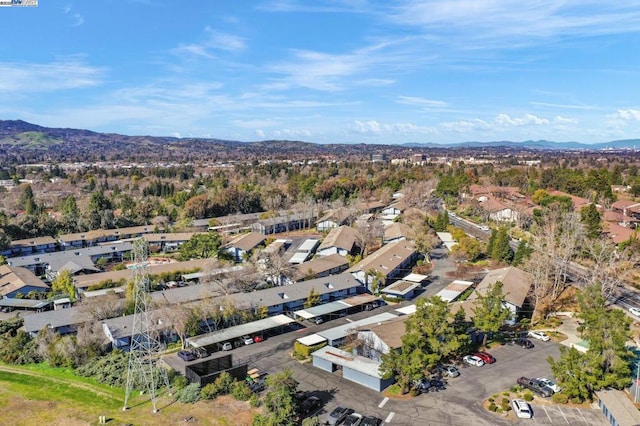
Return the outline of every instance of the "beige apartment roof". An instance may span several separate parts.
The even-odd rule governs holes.
[[[36,238],[24,239],[11,241],[10,246],[13,247],[34,247],[44,245],[55,244],[58,242],[53,237],[47,236],[42,237],[38,237]]]
[[[266,236],[260,233],[256,232],[249,232],[249,233],[241,235],[233,239],[228,245],[228,246],[237,248],[246,251],[252,250],[265,241]]]
[[[347,270],[349,272],[368,271],[372,269],[380,273],[386,277],[390,272],[394,270],[405,261],[416,253],[415,243],[410,240],[403,240],[387,244],[358,263]]]
[[[531,286],[531,278],[529,274],[518,268],[512,266],[504,268],[489,271],[482,281],[478,285],[475,290],[470,296],[468,300],[476,300],[479,295],[484,295],[490,286],[499,281],[503,283],[504,300],[518,307],[522,307]]]
[[[397,318],[392,319],[369,326],[363,326],[358,329],[359,331],[363,331],[367,330],[372,332],[390,348],[400,348],[402,345],[402,338],[406,331],[406,322],[409,317],[408,315],[404,315]]]
[[[8,265],[0,265],[0,295],[6,295],[12,293],[26,286],[38,287],[44,290],[50,289],[47,285],[28,269],[21,267],[12,267]]]
[[[356,243],[356,231],[353,227],[343,225],[336,228],[332,228],[319,247],[319,251],[331,247],[336,247],[350,251]]]

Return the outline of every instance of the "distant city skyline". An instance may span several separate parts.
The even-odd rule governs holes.
[[[322,143],[355,143],[382,144],[544,140],[591,143],[640,138],[640,56],[636,53],[640,40],[640,3],[628,0],[609,2],[582,0],[520,2],[512,0],[379,0],[293,0],[180,2],[160,0],[136,0],[75,2],[52,0],[34,7],[0,8],[0,119],[19,119],[44,126],[79,128],[132,135],[203,137],[244,141],[283,139]]]

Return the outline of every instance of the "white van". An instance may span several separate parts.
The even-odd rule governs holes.
[[[532,412],[530,407],[528,403],[522,399],[515,399],[510,402],[515,413],[518,418],[524,418],[528,419],[532,418]]]

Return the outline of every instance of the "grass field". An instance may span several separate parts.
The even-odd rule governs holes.
[[[124,391],[97,383],[90,379],[74,376],[70,370],[50,368],[42,365],[23,367],[0,365],[0,425],[70,425],[97,425],[99,416],[106,416],[109,425],[174,425],[183,424],[206,425],[250,425],[256,409],[250,408],[248,403],[237,401],[227,395],[212,401],[201,401],[195,404],[183,404],[166,394],[160,396],[157,404],[159,412],[153,414],[153,408],[148,396],[136,394],[129,401],[129,409],[123,412]]]

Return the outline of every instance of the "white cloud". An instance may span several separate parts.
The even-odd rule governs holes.
[[[538,117],[532,114],[525,114],[520,117],[512,117],[506,114],[500,113],[490,121],[479,119],[465,120],[441,123],[441,126],[446,129],[458,132],[485,131],[499,131],[511,128],[534,126],[544,126],[550,124],[550,120]]]
[[[637,32],[640,24],[640,14],[635,0],[622,0],[615,2],[601,2],[578,0],[567,0],[556,2],[537,0],[526,2],[518,0],[413,0],[404,2],[390,9],[388,16],[392,21],[401,25],[415,26],[430,34],[438,33],[443,41],[456,42],[466,42],[467,47],[478,48],[491,48],[498,45],[507,48],[534,44],[551,37],[574,36],[591,36],[605,34],[621,34],[631,32]]]
[[[578,120],[574,118],[570,118],[561,116],[556,116],[553,118],[553,122],[557,124],[577,124],[578,122]]]
[[[0,93],[21,93],[19,94],[58,91],[96,86],[101,83],[104,72],[101,68],[94,67],[78,62],[57,62],[36,64],[31,63],[0,62],[0,74],[2,78],[0,82]]]
[[[538,106],[565,109],[589,110],[597,109],[595,106],[578,104],[558,104],[554,103],[540,102],[533,101],[528,103],[531,105]]]
[[[640,110],[628,109],[618,109],[617,114],[616,114],[618,118],[628,121],[640,121]]]
[[[170,50],[171,53],[178,56],[191,56],[209,58],[215,58],[214,51],[221,51],[234,52],[243,50],[247,47],[243,38],[232,34],[224,33],[214,30],[209,27],[205,27],[205,39],[197,43],[192,43],[182,44]]]
[[[235,126],[243,128],[255,128],[272,127],[278,124],[274,121],[269,119],[263,120],[256,119],[254,120],[234,120],[233,123]]]
[[[302,129],[283,129],[274,132],[274,136],[278,138],[294,138],[294,139],[306,137],[307,138],[312,136],[312,132],[308,130]]]
[[[368,133],[379,133],[381,130],[381,124],[374,120],[366,121],[359,121],[355,120],[350,126],[350,130],[357,133],[367,134]]]
[[[63,12],[66,15],[70,17],[73,21],[71,25],[72,27],[76,27],[81,25],[84,23],[84,19],[81,14],[77,13],[72,13],[72,7],[68,5],[64,7]]]
[[[441,101],[428,99],[419,97],[403,96],[399,96],[396,102],[402,104],[411,105],[415,105],[427,108],[436,107],[446,107],[448,103]]]
[[[265,132],[262,130],[259,129],[255,130],[255,135],[260,139],[264,139],[265,137]]]
[[[506,114],[498,114],[498,116],[494,119],[494,123],[499,126],[508,127],[515,127],[531,125],[545,125],[549,124],[549,120],[541,118],[531,114],[526,114],[521,117],[513,117],[513,118]]]

